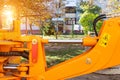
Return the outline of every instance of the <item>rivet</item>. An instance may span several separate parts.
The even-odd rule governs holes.
[[[92,62],[91,58],[86,58],[86,64],[91,64]]]

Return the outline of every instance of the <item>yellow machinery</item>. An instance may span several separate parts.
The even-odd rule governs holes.
[[[5,27],[1,27],[6,25],[1,25],[0,30],[0,80],[63,80],[69,78],[86,74],[99,70],[118,65],[120,64],[120,46],[119,48],[120,42],[120,17],[119,17],[110,18],[104,21],[104,22],[101,29],[99,34],[98,35],[96,31],[96,36],[94,37],[90,37],[90,36],[83,38],[82,43],[85,46],[91,46],[91,48],[85,52],[78,56],[66,61],[52,67],[48,68],[46,64],[45,53],[44,48],[44,44],[50,42],[55,42],[51,40],[46,40],[41,38],[38,36],[31,35],[21,36],[20,29],[20,23],[18,20],[14,21],[13,22],[13,27],[7,28],[9,27],[3,28]],[[100,16],[93,22],[97,22],[100,19],[104,18],[106,16]],[[75,41],[78,42],[80,41]],[[17,59],[16,57],[17,55]]]

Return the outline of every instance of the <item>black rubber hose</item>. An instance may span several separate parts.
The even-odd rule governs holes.
[[[27,59],[29,59],[29,52],[25,51],[24,51],[21,56]]]
[[[28,59],[29,53],[24,51],[25,52],[0,52],[0,56],[21,56],[27,59]]]
[[[96,23],[100,20],[107,17],[105,16],[107,15],[103,14],[99,16],[94,19],[93,24],[93,28],[95,32],[95,35],[98,36],[98,34],[96,28]]]

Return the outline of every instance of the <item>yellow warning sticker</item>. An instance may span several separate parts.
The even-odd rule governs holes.
[[[99,43],[100,46],[105,47],[107,46],[108,42],[110,39],[110,34],[107,33],[103,34],[103,35],[100,40]]]

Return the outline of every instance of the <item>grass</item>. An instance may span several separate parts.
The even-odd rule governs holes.
[[[68,45],[67,47],[64,43],[63,45],[57,45],[61,47],[57,48],[57,46],[53,46],[56,48],[49,47],[49,49],[46,49],[46,55],[47,63],[49,67],[57,64],[64,61],[74,57],[81,54],[84,50],[84,47],[79,46],[81,45],[77,46],[79,45],[68,44]]]
[[[45,52],[46,50],[46,55],[47,63],[49,67],[57,64],[64,61],[74,57],[81,54],[84,50],[84,47],[79,44],[59,44],[55,43],[53,44],[48,44],[47,43],[46,48]],[[73,39],[77,39],[77,40],[82,38],[85,36],[83,35],[74,35],[74,37],[71,36],[73,35],[58,35],[58,39],[66,40]],[[49,36],[45,36],[42,38],[47,39],[55,39],[55,36],[53,35]]]

